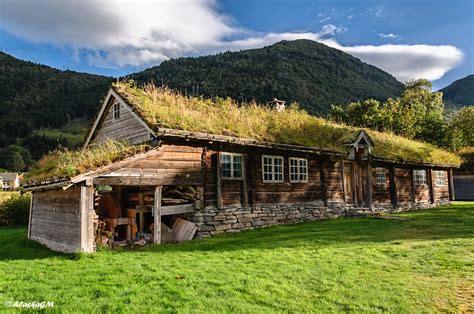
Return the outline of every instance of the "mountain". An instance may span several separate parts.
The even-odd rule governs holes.
[[[34,159],[38,158],[42,153],[54,148],[59,144],[72,147],[82,140],[85,125],[89,124],[89,119],[94,115],[101,100],[113,79],[108,77],[70,71],[62,71],[46,66],[19,60],[7,54],[0,52],[0,147],[4,150],[11,145],[16,145],[25,148],[32,154]],[[0,163],[4,161],[5,151],[1,151],[0,156]],[[7,155],[14,151],[17,147],[7,152]]]
[[[440,90],[443,94],[443,99],[448,106],[455,107],[459,108],[460,107],[468,105],[474,105],[474,73],[456,81],[444,88]]]
[[[153,81],[157,84],[164,84],[188,94],[201,94],[207,96],[231,97],[240,101],[248,101],[254,99],[258,102],[266,102],[275,98],[281,99],[290,103],[295,101],[312,114],[327,114],[331,104],[346,104],[352,101],[363,100],[370,98],[381,100],[400,95],[405,87],[391,75],[344,52],[310,40],[296,40],[294,41],[284,41],[263,48],[233,52],[227,52],[209,56],[181,58],[164,61],[160,65],[128,76],[141,83]]]

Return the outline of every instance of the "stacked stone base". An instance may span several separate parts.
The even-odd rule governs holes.
[[[393,209],[390,204],[375,204],[374,209],[347,207],[342,203],[332,203],[325,207],[322,202],[299,204],[257,205],[253,207],[241,207],[207,208],[195,212],[191,219],[198,227],[195,238],[206,238],[217,234],[230,233],[278,224],[287,224],[311,221],[329,218],[336,218],[344,216],[349,217],[386,212],[397,212],[415,210],[434,207],[440,205],[449,204],[449,200],[439,200],[435,204],[427,203],[415,203],[399,204],[399,208]]]

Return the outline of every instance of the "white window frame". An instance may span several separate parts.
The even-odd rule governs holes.
[[[121,112],[120,112],[121,107],[120,103],[116,102],[118,103],[114,103],[112,107],[113,120],[119,120],[120,118]]]
[[[282,156],[266,155],[262,155],[262,160],[261,158],[262,166],[261,164],[262,179],[263,183],[283,183],[284,181],[284,157]],[[271,172],[268,172],[271,174],[272,178],[271,180],[265,179],[265,173],[269,173],[265,171],[265,164],[264,162],[265,158],[271,159]],[[281,173],[279,171],[278,173],[274,170],[276,169],[275,160],[281,160]],[[281,179],[282,180],[276,180],[275,178],[276,174],[281,174]]]
[[[243,154],[236,153],[222,152],[221,151],[219,160],[220,164],[221,174],[221,178],[224,180],[241,180],[243,179],[244,167],[244,158]],[[231,176],[229,177],[224,176],[222,172],[222,162],[223,156],[230,156],[230,163],[231,167],[230,172],[231,170]],[[237,178],[234,174],[234,157],[236,156],[240,156],[241,158],[241,176]]]
[[[446,174],[446,172],[444,171],[435,171],[436,180],[435,181],[436,186],[445,186]],[[440,180],[441,179],[443,180]]]
[[[427,171],[424,169],[415,169],[417,170],[413,170],[413,177],[414,185],[420,186],[422,185],[426,185],[428,181],[427,180]]]
[[[308,181],[308,160],[305,158],[290,157],[288,167],[289,165],[289,179],[290,183],[307,183]],[[294,167],[291,164],[292,161],[296,161],[296,173],[293,173],[292,171]],[[302,169],[303,168],[302,164],[303,160],[305,163],[304,169],[306,170],[303,174]],[[294,175],[299,179],[295,179],[297,180],[292,179],[293,174]],[[305,179],[301,179],[301,178],[302,173],[305,177]]]
[[[387,181],[386,168],[382,167],[376,167],[375,170],[375,179],[376,185],[382,186],[380,185],[386,185]],[[383,176],[383,181],[382,178],[382,174]]]

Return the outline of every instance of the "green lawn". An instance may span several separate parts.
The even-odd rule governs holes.
[[[373,218],[327,220],[295,225],[277,226],[175,245],[156,246],[137,250],[103,251],[89,255],[80,254],[70,255],[57,254],[25,239],[26,229],[0,229],[0,312],[6,301],[54,301],[56,310],[68,312],[137,312],[146,313],[162,311],[179,312],[341,312],[352,311],[375,312],[452,312],[474,310],[474,203],[458,202],[454,206],[402,214],[411,220],[385,220]]]

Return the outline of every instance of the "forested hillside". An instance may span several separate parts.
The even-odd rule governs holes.
[[[81,141],[90,118],[94,115],[101,100],[113,78],[70,71],[62,71],[46,66],[19,60],[0,51],[0,168],[7,168],[11,170],[21,170],[23,164],[28,162],[29,155],[36,159],[49,150],[54,148],[59,144],[65,146],[75,146]]]
[[[446,104],[451,107],[460,107],[468,105],[474,105],[474,74],[465,77],[461,79],[455,81],[448,86],[440,90],[443,94],[443,99]]]
[[[223,53],[216,55],[193,58],[182,58],[166,61],[157,66],[129,76],[141,83],[151,81],[159,85],[163,84],[187,94],[201,94],[207,96],[228,96],[240,101],[256,100],[262,103],[276,98],[291,102],[295,101],[312,114],[325,114],[329,112],[331,104],[338,104],[371,98],[382,100],[401,95],[404,86],[389,74],[354,57],[341,51],[310,40],[296,40],[294,41],[283,41],[273,45],[259,49]]]

